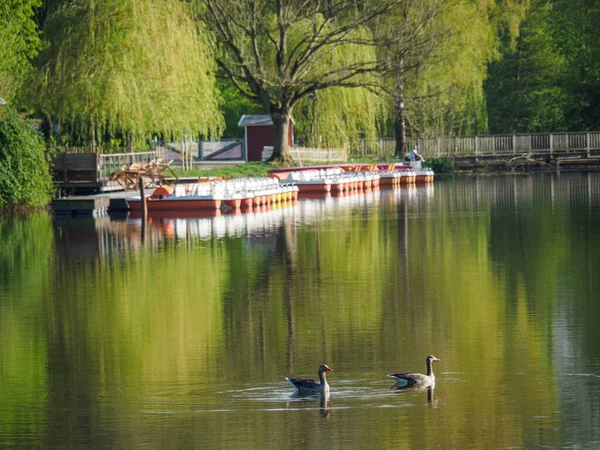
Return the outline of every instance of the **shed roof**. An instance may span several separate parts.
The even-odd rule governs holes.
[[[242,115],[238,123],[238,127],[257,126],[269,126],[273,125],[272,119],[270,115]],[[294,123],[294,119],[291,119],[291,122]]]
[[[238,123],[238,127],[257,126],[269,126],[273,124],[272,120],[270,115],[242,115]]]

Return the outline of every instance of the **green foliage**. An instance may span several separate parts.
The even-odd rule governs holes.
[[[221,98],[221,108],[224,117],[225,127],[223,133],[223,137],[229,138],[233,137],[242,138],[244,135],[244,128],[238,127],[238,123],[242,115],[247,114],[265,114],[263,107],[258,103],[242,95],[229,80],[223,79],[218,79],[217,85]]]
[[[406,18],[411,27],[422,27],[427,38],[421,38],[429,50],[425,56],[418,54],[403,63],[406,68],[404,89],[408,126],[413,135],[443,135],[480,133],[487,131],[487,118],[483,84],[487,76],[488,64],[499,57],[499,46],[503,35],[511,43],[518,34],[518,26],[528,7],[528,0],[480,0],[465,2],[442,2],[435,0],[430,0],[423,2],[417,2]],[[424,8],[431,9],[429,15],[424,16]]]
[[[0,4],[0,96],[6,100],[12,100],[13,96],[17,94],[19,89],[31,72],[30,58],[34,57],[40,49],[40,41],[33,17],[34,9],[41,4],[41,0],[2,0]]]
[[[381,66],[375,50],[377,44],[370,26],[374,19],[397,5],[394,1],[366,1],[359,6],[352,0],[343,0],[330,5],[326,2],[287,2],[228,0],[197,0],[203,7],[201,17],[215,34],[217,60],[220,68],[244,96],[254,99],[272,116],[275,127],[274,158],[290,159],[285,130],[293,115],[303,141],[312,144],[342,142],[360,131],[373,133],[377,116],[374,112],[379,108],[380,101],[370,91],[345,92],[346,88],[373,88],[374,76]],[[320,102],[311,106],[306,99],[315,93]],[[336,93],[319,95],[324,91],[333,89]]]
[[[372,74],[366,73],[355,77],[357,86],[352,88],[335,86],[313,92],[310,96],[304,96],[298,103],[293,117],[296,121],[295,136],[308,147],[339,147],[356,138],[378,138],[378,123],[385,114],[385,102],[380,96],[365,87],[376,85],[376,77]],[[376,50],[355,42],[368,42],[371,32],[365,28],[354,30],[352,42],[342,43],[334,47],[321,64],[313,66],[311,77],[320,78],[333,70],[339,70],[346,66],[360,65],[365,60],[377,60]]]
[[[15,112],[10,112],[7,116],[0,120],[0,208],[31,207],[43,207],[50,201],[53,190],[49,167],[44,155],[45,147],[39,133],[33,130],[31,123],[22,119]]]
[[[374,138],[378,137],[377,121],[384,114],[384,105],[382,98],[363,88],[334,88],[317,92],[312,99],[306,98],[300,101],[294,116],[296,122],[295,135],[306,147],[341,147],[352,139],[363,138]]]
[[[576,0],[561,0],[552,2],[549,19],[553,37],[564,55],[565,63],[562,73],[563,87],[566,96],[565,115],[565,128],[571,131],[594,130],[600,128],[600,65],[600,28],[598,24],[600,20],[600,5],[598,1]]]
[[[454,163],[450,160],[445,158],[439,158],[431,157],[427,159],[425,165],[433,170],[435,174],[450,174],[454,173],[455,169]]]
[[[553,27],[551,21],[552,6],[555,2],[547,0],[535,0],[532,4],[530,11],[520,30],[520,35],[512,49],[506,44],[503,59],[491,65],[486,86],[490,133],[504,133],[560,131],[565,129],[565,107],[568,100],[565,92],[564,75],[567,68],[566,59],[562,53],[553,34]]]
[[[248,163],[242,164],[236,166],[216,168],[212,169],[203,169],[195,168],[191,170],[185,170],[175,167],[173,169],[174,173],[178,176],[184,177],[188,176],[211,177],[215,177],[217,176],[238,178],[247,177],[263,177],[268,176],[268,171],[281,166],[269,163],[255,162]]]
[[[186,3],[170,0],[104,0],[82,0],[77,2],[65,2],[50,14],[44,25],[44,32],[49,44],[40,57],[40,72],[33,100],[42,113],[55,116],[73,133],[89,137],[91,141],[104,134],[128,136],[142,141],[153,133],[179,136],[186,134],[217,135],[221,128],[221,116],[218,109],[213,72],[214,64],[206,34],[192,19]]]

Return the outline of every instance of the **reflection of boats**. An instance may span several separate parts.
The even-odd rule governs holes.
[[[199,211],[158,211],[148,216],[148,229],[169,230],[171,231],[163,236],[181,239],[197,238],[203,240],[214,238],[232,237],[246,235],[261,235],[266,234],[279,227],[286,222],[292,221],[296,210],[292,207],[296,202],[285,202],[275,205],[263,205],[252,208],[242,208],[238,210],[220,211]],[[142,223],[140,211],[131,211],[129,217],[135,222]]]
[[[358,195],[346,195],[339,197],[321,195],[314,199],[304,199],[294,202],[284,202],[272,205],[262,205],[257,207],[226,210],[209,210],[157,211],[149,215],[145,224],[139,211],[130,211],[126,220],[115,220],[115,216],[106,217],[104,225],[99,232],[101,242],[100,251],[120,251],[125,248],[136,249],[142,248],[141,236],[145,236],[145,247],[156,246],[165,239],[174,239],[186,241],[244,237],[258,237],[263,245],[275,245],[274,236],[279,235],[283,226],[293,236],[298,224],[313,224],[318,222],[336,220],[350,215],[355,211],[369,209],[383,200],[378,190],[367,190]],[[104,223],[97,219],[91,223]],[[395,192],[389,191],[390,195]]]
[[[153,218],[173,218],[178,217],[201,218],[219,217],[223,214],[220,209],[216,210],[210,209],[194,209],[172,210],[166,209],[164,210],[157,210],[152,213],[150,220]],[[131,218],[138,219],[142,217],[142,213],[140,209],[131,209],[129,216]]]
[[[272,205],[297,199],[298,188],[291,183],[280,183],[276,178],[265,177],[261,178],[249,178],[192,183],[173,186],[163,186],[156,189],[151,195],[146,197],[147,212],[151,213],[158,211],[189,210],[219,210],[223,204],[235,209],[242,207],[254,207],[264,205]],[[140,195],[126,199],[131,211],[141,211],[142,203]]]

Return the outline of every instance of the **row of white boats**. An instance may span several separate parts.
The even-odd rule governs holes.
[[[229,179],[207,179],[194,183],[158,187],[145,200],[147,212],[160,211],[218,210],[223,207],[235,209],[255,207],[297,200],[300,194],[340,194],[377,189],[380,185],[392,187],[411,184],[432,182],[434,174],[431,170],[416,170],[410,166],[393,164],[382,167],[374,165],[357,165],[325,166],[272,170],[269,177]],[[142,208],[142,197],[133,196],[126,199],[132,212],[140,212]]]

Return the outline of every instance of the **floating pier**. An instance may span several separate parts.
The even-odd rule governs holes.
[[[85,215],[100,216],[107,213],[110,205],[110,200],[108,196],[104,195],[97,195],[95,196],[77,196],[52,200],[52,205],[53,211],[58,215]]]

